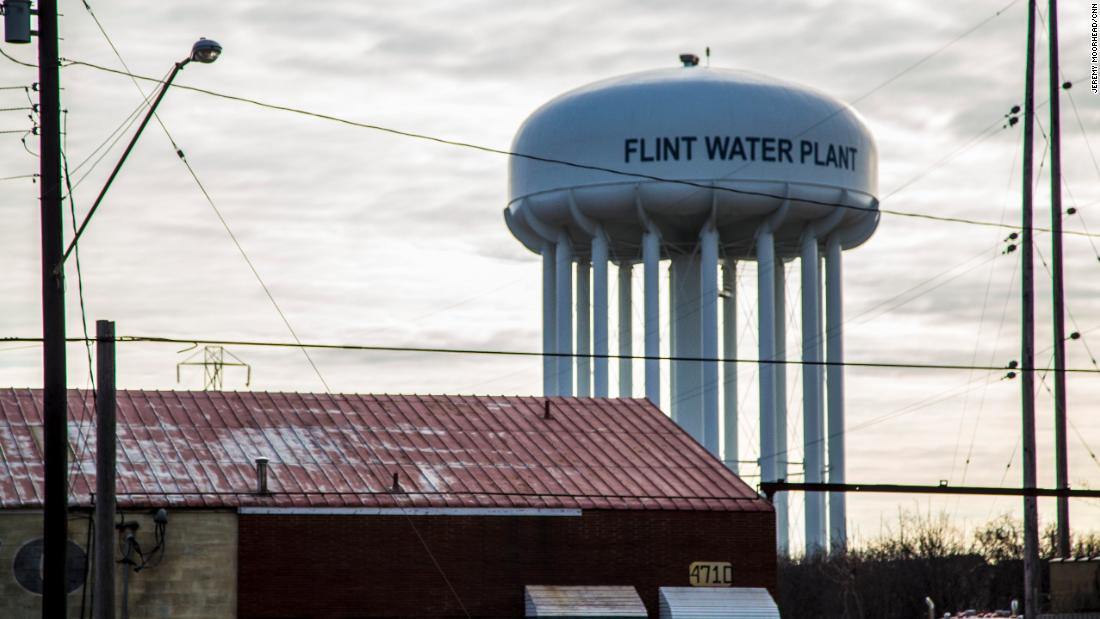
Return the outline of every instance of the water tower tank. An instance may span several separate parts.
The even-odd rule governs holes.
[[[644,264],[645,397],[661,404],[659,263],[669,261],[668,329],[671,354],[668,401],[673,418],[706,447],[736,470],[738,460],[736,363],[719,361],[737,358],[735,278],[739,262],[755,261],[758,285],[761,478],[766,481],[787,477],[784,262],[798,257],[802,287],[803,360],[813,362],[842,360],[840,251],[860,245],[872,235],[878,223],[877,151],[869,130],[851,107],[814,89],[747,72],[699,67],[688,59],[683,67],[642,72],[600,81],[563,94],[540,107],[522,125],[513,142],[506,223],[519,241],[543,258],[543,324],[545,353],[544,388],[548,395],[608,396],[608,265],[619,265],[619,355],[631,355],[630,283],[634,263]],[[843,441],[833,428],[843,428],[843,378],[840,366],[807,365],[803,373],[806,481],[824,481],[826,443],[830,481],[843,481]],[[824,546],[824,497],[807,497],[807,546]],[[842,496],[830,508],[834,546],[844,544]],[[630,362],[619,360],[619,396],[631,396],[632,387]],[[785,546],[785,497],[776,502],[780,547]],[[719,437],[719,395],[724,406],[724,429]],[[826,385],[828,389],[829,442],[825,434]],[[821,323],[823,290],[827,330]]]
[[[877,192],[877,153],[872,136],[853,108],[816,90],[747,72],[694,66],[650,71],[600,81],[563,94],[537,109],[519,129],[511,150],[532,158],[516,157],[511,159],[509,209],[516,225],[529,228],[526,210],[544,224],[570,227],[578,255],[587,255],[590,236],[576,225],[574,210],[603,223],[617,258],[640,258],[641,225],[638,208],[673,234],[663,242],[693,244],[701,223],[714,216],[726,250],[749,253],[757,223],[789,199],[789,212],[776,236],[777,250],[796,256],[800,227],[836,210],[836,204],[850,205],[838,227],[851,229],[841,244],[846,249],[862,243],[873,231],[875,218],[858,209],[875,207]],[[534,233],[528,237],[532,251],[542,251]]]

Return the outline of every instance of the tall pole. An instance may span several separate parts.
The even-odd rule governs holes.
[[[802,298],[802,359],[807,364],[803,368],[803,398],[804,478],[807,483],[824,482],[824,468],[825,440],[823,425],[824,421],[822,398],[824,391],[822,387],[823,369],[820,365],[822,331],[820,325],[820,262],[818,240],[815,234],[808,230],[801,239],[800,258]],[[825,497],[822,493],[805,493],[804,523],[805,527],[805,554],[809,556],[824,552],[826,542]]]
[[[40,0],[38,4],[38,53],[40,96],[40,184],[44,385],[43,394],[44,453],[43,584],[42,617],[50,619],[66,616],[66,574],[68,467],[66,356],[63,269],[57,268],[63,256],[60,148],[60,123],[57,0]]]
[[[541,255],[542,265],[542,309],[543,331],[543,390],[545,396],[558,395],[558,358],[554,355],[557,351],[557,337],[556,333],[557,311],[556,291],[557,287],[556,266],[556,254],[555,245],[549,241],[543,244]]]
[[[844,377],[843,325],[842,250],[838,234],[833,233],[825,241],[825,275],[826,369],[828,482],[841,484],[846,483],[845,442]],[[830,550],[834,553],[845,553],[847,541],[846,516],[846,497],[844,492],[831,492],[828,497]]]
[[[609,397],[609,335],[608,331],[609,313],[608,285],[609,249],[606,235],[600,225],[592,242],[593,288],[592,292],[593,308],[594,383],[594,396],[599,397]]]
[[[1049,0],[1048,18],[1049,36],[1049,84],[1050,108],[1052,271],[1053,286],[1054,390],[1055,454],[1056,464],[1056,486],[1059,490],[1068,488],[1068,468],[1066,428],[1067,416],[1065,361],[1064,285],[1063,254],[1060,137],[1060,81],[1057,18],[1057,0]],[[1057,554],[1067,559],[1070,555],[1069,498],[1061,495],[1057,500]]]
[[[655,228],[647,227],[643,240],[643,266],[644,328],[644,353],[646,358],[644,363],[645,397],[656,406],[660,406],[660,367],[659,363],[660,351],[659,328],[660,324],[659,307],[659,278],[660,238]]]
[[[778,477],[777,456],[776,386],[775,377],[778,369],[775,363],[776,339],[775,323],[776,279],[774,239],[770,228],[765,224],[758,233],[756,242],[757,256],[758,329],[759,389],[760,474],[762,482],[776,481]],[[780,548],[780,515],[778,505],[776,511],[777,544]]]
[[[775,426],[775,456],[776,476],[780,479],[787,479],[789,458],[787,434],[788,430],[786,344],[786,278],[785,267],[782,257],[776,254],[774,261],[775,270],[774,289],[775,298],[774,309],[774,371],[773,375],[775,394],[774,404]],[[789,551],[789,493],[777,493],[773,501],[775,507],[777,534],[777,546],[781,556],[787,556]]]
[[[621,357],[619,361],[619,398],[633,398],[633,360],[629,357],[633,355],[632,308],[632,264],[625,261],[619,264],[618,275],[619,286],[618,293],[618,317],[619,337],[618,352]]]
[[[739,457],[737,362],[727,360],[723,365],[723,415],[724,443],[723,459],[727,467],[734,473],[738,473]],[[736,260],[732,257],[725,259],[722,271],[722,286],[724,297],[722,310],[723,328],[723,357],[728,360],[736,359],[738,354],[737,335]]]
[[[1033,174],[1034,76],[1035,27],[1036,0],[1029,0],[1028,5],[1024,119],[1024,150],[1022,189],[1022,237],[1021,248],[1022,271],[1021,390],[1023,459],[1023,488],[1036,488],[1036,451],[1034,383],[1034,293],[1032,180]],[[1034,617],[1038,615],[1039,575],[1037,498],[1033,496],[1024,496],[1024,582],[1025,616]]]
[[[559,233],[555,252],[556,264],[556,317],[557,353],[564,356],[558,357],[558,385],[557,396],[572,396],[574,392],[573,377],[574,360],[572,356],[573,348],[573,290],[573,251],[571,239],[563,228]]]
[[[700,236],[701,253],[700,262],[701,356],[708,360],[702,364],[702,401],[703,445],[716,457],[721,457],[719,430],[719,365],[715,360],[719,355],[718,258],[719,234],[712,222],[705,226]]]
[[[97,326],[96,445],[96,496],[94,520],[95,531],[93,619],[114,619],[114,608],[115,532],[114,527],[115,507],[116,424],[115,345],[115,325],[113,321],[99,320]]]
[[[576,291],[575,301],[576,327],[575,335],[576,347],[576,395],[582,397],[591,397],[592,377],[591,349],[592,339],[591,318],[592,314],[591,293],[591,265],[589,261],[582,259],[578,259],[576,267],[576,279],[575,283]]]

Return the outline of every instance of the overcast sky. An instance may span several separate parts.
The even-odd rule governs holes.
[[[505,149],[526,115],[564,90],[623,73],[677,65],[677,54],[712,49],[712,66],[746,69],[814,87],[855,105],[877,138],[882,208],[999,222],[1019,221],[1021,126],[1002,129],[997,121],[1022,100],[1026,1],[1013,2],[1002,14],[897,78],[898,74],[1006,7],[1008,1],[908,1],[694,2],[609,1],[507,2],[500,1],[287,3],[200,0],[178,3],[102,0],[90,3],[132,71],[162,77],[200,35],[218,40],[226,50],[217,64],[187,66],[176,83],[445,138]],[[160,107],[163,120],[302,340],[312,342],[539,350],[540,262],[510,236],[501,219],[507,192],[507,157],[374,131],[175,89]],[[113,319],[123,335],[292,341],[287,329],[160,128],[151,123],[82,240],[81,253],[88,320]],[[1018,357],[1018,254],[1001,255],[1008,230],[884,215],[873,239],[845,256],[848,360],[999,365]],[[848,478],[853,482],[1019,484],[1019,384],[998,372],[848,369]],[[333,391],[540,394],[542,364],[536,359],[323,351],[313,356]],[[1089,91],[1088,3],[1065,2],[1061,17],[1063,75],[1076,83],[1063,102],[1066,205],[1079,207],[1066,229],[1100,231],[1100,174],[1084,137],[1100,152],[1100,98]],[[120,143],[95,166],[99,147],[142,100],[131,80],[80,65],[62,70],[72,179],[78,217],[87,211],[122,149]],[[37,184],[0,181],[0,336],[40,335]],[[1084,337],[1068,344],[1069,367],[1092,367],[1086,345],[1100,355],[1100,261],[1088,237],[1066,237],[1067,307]],[[946,510],[967,527],[1016,508],[1017,500],[850,496],[851,532],[872,538],[903,509]],[[1075,487],[1100,487],[1100,465],[1084,446],[1100,450],[1100,376],[1070,377],[1071,479]],[[123,344],[119,352],[119,387],[151,389],[201,388],[201,371],[191,368],[176,382],[179,345]],[[252,390],[323,390],[300,351],[233,347],[253,368]],[[62,56],[116,68],[122,66],[80,1],[64,1]],[[41,381],[40,348],[0,344],[0,384],[38,387]],[[757,418],[754,367],[742,368],[742,457],[756,458]],[[0,176],[31,174],[39,165],[14,134],[0,134]],[[1040,483],[1054,483],[1050,394],[1039,387]],[[1038,261],[1039,364],[1049,363],[1049,279]],[[741,356],[755,358],[753,269],[745,269]],[[800,378],[791,367],[791,461],[801,461]],[[79,335],[81,326],[74,264],[67,269],[69,335]],[[36,72],[0,58],[0,86],[28,85]],[[1073,503],[1075,524],[1098,529],[1100,501]],[[84,348],[69,348],[70,385],[88,385]],[[1049,181],[1044,157],[1035,213],[1049,221]],[[25,111],[0,112],[3,131],[31,127]],[[21,90],[1,90],[0,108],[27,105]],[[801,506],[792,500],[792,538],[801,539]],[[32,47],[3,46],[13,57],[34,62]],[[797,276],[788,277],[791,313],[797,314]],[[244,389],[244,375],[230,370],[225,388]],[[1038,101],[1047,101],[1046,72],[1040,68]],[[798,351],[797,321],[791,318],[791,355]],[[1049,235],[1038,235],[1040,250],[1049,256]]]

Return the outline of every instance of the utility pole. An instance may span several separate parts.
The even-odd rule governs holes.
[[[60,122],[57,0],[39,0],[38,5],[38,55],[40,98],[40,193],[42,262],[43,357],[44,363],[43,415],[44,433],[44,511],[43,534],[44,545],[42,615],[46,619],[67,617],[66,575],[68,530],[68,470],[66,340],[63,268],[57,268],[63,256],[60,145]]]
[[[1036,488],[1037,477],[1036,473],[1034,329],[1033,197],[1034,85],[1035,26],[1036,0],[1029,0],[1028,4],[1023,146],[1021,259],[1022,263],[1021,354],[1021,391],[1023,462],[1023,488]],[[1023,501],[1024,537],[1024,585],[1025,615],[1030,618],[1037,617],[1039,608],[1039,574],[1037,497],[1025,496]]]
[[[113,619],[115,606],[114,599],[114,584],[116,533],[114,527],[116,501],[115,488],[116,466],[116,434],[115,325],[113,321],[98,320],[96,339],[97,382],[95,403],[96,419],[96,495],[94,519],[95,529],[93,619]]]
[[[1068,488],[1068,462],[1066,429],[1067,423],[1067,402],[1065,364],[1064,284],[1060,139],[1060,80],[1057,17],[1057,0],[1049,0],[1048,16],[1049,42],[1050,147],[1051,151],[1051,216],[1052,250],[1054,370],[1054,400],[1056,487],[1060,489]],[[1066,559],[1070,556],[1069,498],[1064,496],[1057,499],[1057,530],[1056,553]]]

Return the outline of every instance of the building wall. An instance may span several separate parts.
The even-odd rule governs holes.
[[[762,586],[774,591],[776,576],[774,512],[585,511],[581,517],[250,515],[239,515],[239,616],[243,619],[339,618],[464,616],[463,607],[473,617],[523,617],[523,587],[528,584],[575,585],[635,585],[652,616],[657,617],[658,586],[689,586],[689,564],[695,561],[731,561],[735,586]],[[449,587],[433,564],[433,556],[450,581]]]
[[[129,614],[133,619],[158,618],[231,618],[236,616],[236,589],[237,557],[236,514],[232,512],[170,512],[166,538],[166,552],[162,563],[130,575]],[[24,586],[36,578],[33,568],[26,570],[33,553],[29,547],[20,557],[20,550],[42,538],[42,512],[18,511],[0,512],[0,617],[16,619],[41,617],[41,597]],[[73,589],[68,598],[69,618],[79,618],[83,598],[87,617],[91,614],[90,588],[85,593],[82,581],[81,553],[70,559]],[[70,521],[70,555],[85,551],[89,521],[87,512],[72,514]],[[152,516],[143,512],[139,514],[125,513],[125,520],[137,520],[141,526],[136,536],[144,551],[154,547]],[[122,602],[122,566],[116,572],[116,601],[120,610]]]
[[[1066,613],[1088,611],[1100,611],[1100,559],[1083,559],[1081,560],[1054,560],[1050,562],[1051,612]]]

